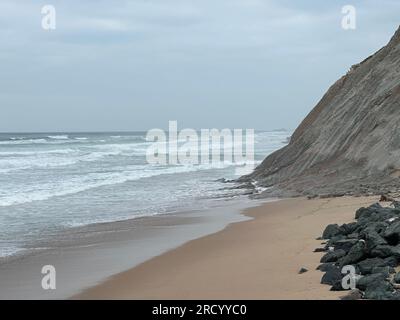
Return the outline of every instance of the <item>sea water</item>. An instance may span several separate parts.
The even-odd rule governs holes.
[[[146,163],[146,151],[150,143],[146,139],[146,132],[118,133],[14,133],[0,134],[0,257],[10,256],[32,247],[33,243],[48,239],[69,228],[104,222],[109,222],[188,210],[206,209],[221,205],[221,199],[238,196],[243,190],[233,190],[219,179],[235,179],[235,163],[222,160],[220,164],[178,165],[157,165]],[[255,164],[259,163],[269,154],[285,145],[291,132],[283,130],[276,131],[255,131]]]

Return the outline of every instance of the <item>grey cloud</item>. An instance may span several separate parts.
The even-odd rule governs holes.
[[[313,106],[332,82],[342,75],[351,65],[360,61],[385,44],[398,26],[399,2],[388,0],[379,1],[365,0],[352,1],[358,10],[358,28],[354,31],[344,31],[340,27],[342,1],[193,0],[183,0],[51,1],[57,10],[57,29],[48,33],[40,28],[40,8],[49,1],[21,1],[3,0],[0,4],[0,39],[2,46],[0,53],[0,104],[3,116],[0,120],[0,131],[107,130],[144,130],[154,127],[164,127],[169,120],[177,119],[184,127],[251,127],[259,129],[272,129],[276,127],[294,127]],[[29,115],[29,120],[21,120],[24,115]]]

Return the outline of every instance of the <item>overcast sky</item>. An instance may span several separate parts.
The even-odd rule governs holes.
[[[91,131],[146,130],[156,127],[167,127],[169,120],[177,120],[180,128],[246,128],[265,129],[284,128],[293,129],[314,106],[332,83],[345,73],[351,65],[359,62],[386,44],[399,25],[400,0],[325,1],[251,0],[70,0],[66,1],[0,0],[0,131]],[[357,30],[346,30],[341,29],[342,5],[353,4],[357,10]],[[41,28],[41,7],[51,3],[56,9],[56,30],[46,31]]]

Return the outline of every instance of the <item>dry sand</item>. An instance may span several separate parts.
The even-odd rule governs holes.
[[[254,219],[229,225],[223,231],[189,242],[182,246],[150,260],[128,271],[115,275],[101,284],[73,297],[79,299],[337,299],[343,292],[329,292],[329,286],[319,284],[322,272],[315,270],[323,253],[313,253],[314,248],[321,246],[321,241],[315,240],[329,223],[347,223],[353,220],[355,210],[362,206],[367,206],[377,201],[377,197],[341,197],[343,198],[309,200],[298,198],[266,203],[256,208],[249,209],[244,213]],[[297,274],[301,266],[310,270],[303,274]]]

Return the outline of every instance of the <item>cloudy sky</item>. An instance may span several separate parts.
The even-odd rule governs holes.
[[[0,0],[0,131],[94,131],[145,130],[157,127],[167,127],[169,120],[177,120],[179,127],[206,128],[253,128],[257,129],[294,128],[318,101],[331,84],[348,70],[351,65],[362,60],[387,43],[399,25],[400,0],[321,1],[293,0],[74,0],[64,1]],[[56,30],[44,31],[41,26],[41,7],[50,3],[56,8]],[[357,10],[357,30],[341,29],[342,6],[352,4]]]

